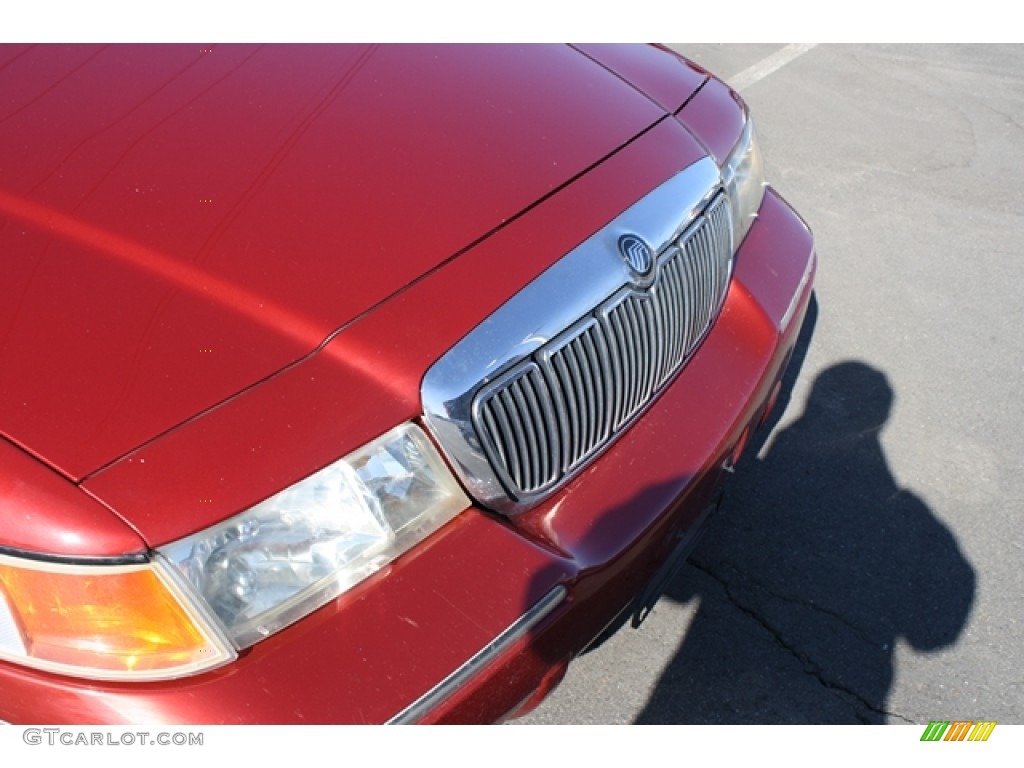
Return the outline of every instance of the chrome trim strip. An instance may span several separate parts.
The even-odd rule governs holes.
[[[502,419],[499,411],[486,416],[473,412],[477,393],[581,320],[625,287],[635,287],[635,276],[619,252],[619,239],[628,233],[643,239],[664,262],[669,245],[679,238],[721,188],[720,170],[713,160],[704,157],[663,183],[559,260],[474,329],[429,369],[421,387],[425,422],[470,494],[488,507],[509,513],[523,508],[510,497],[489,460],[474,427],[475,418]],[[518,453],[533,446],[509,444],[503,449]],[[644,361],[631,359],[624,362],[630,368]],[[617,383],[631,388],[632,382],[624,379]],[[622,333],[633,334],[638,329],[622,328]],[[551,404],[541,399],[539,406],[544,410]],[[632,370],[623,370],[623,376],[633,376]]]
[[[443,702],[471,679],[494,659],[500,655],[546,617],[563,601],[567,594],[567,589],[560,585],[551,591],[487,645],[465,662],[457,669],[422,696],[389,720],[386,724],[414,724]]]
[[[792,319],[804,291],[810,279],[815,264],[817,260],[816,251],[812,250],[799,284],[780,322],[779,329],[784,332],[788,327]]]

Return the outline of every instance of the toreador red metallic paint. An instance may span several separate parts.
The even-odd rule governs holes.
[[[533,279],[647,193],[708,154],[720,163],[737,143],[745,118],[737,95],[691,63],[659,48],[607,46],[0,46],[0,553],[89,558],[137,556],[235,515],[422,412],[420,385],[429,366]],[[793,345],[812,289],[814,255],[810,231],[771,189],[742,247],[722,312],[695,355],[641,418],[566,487],[523,514],[507,519],[473,505],[426,541],[325,607],[245,650],[229,665],[182,679],[145,683],[83,681],[0,661],[0,720],[15,722],[315,723],[388,721],[448,677],[556,588],[566,599],[420,718],[424,722],[488,722],[523,713],[557,682],[569,662],[627,606],[715,497],[726,461],[746,429],[759,425]]]
[[[16,366],[23,375],[0,379],[0,420],[4,435],[76,480],[136,447],[309,353],[336,330],[470,245],[637,136],[661,115],[658,107],[603,68],[568,48],[455,46],[427,53],[414,47],[244,46],[49,47],[6,51],[0,63],[2,166],[0,252],[11,254],[0,292],[0,366]]]

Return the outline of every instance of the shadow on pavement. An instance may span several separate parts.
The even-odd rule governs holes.
[[[729,486],[723,507],[688,564],[663,599],[700,602],[693,623],[636,722],[645,723],[900,723],[900,715],[886,711],[893,675],[893,645],[901,640],[917,650],[933,650],[953,644],[964,626],[975,593],[975,574],[950,531],[912,491],[902,488],[888,467],[880,437],[895,397],[885,374],[861,361],[847,361],[826,369],[815,380],[802,415],[765,446],[751,446]],[[810,316],[798,349],[798,357],[805,353],[814,320]],[[794,378],[802,362],[797,358],[791,368]]]

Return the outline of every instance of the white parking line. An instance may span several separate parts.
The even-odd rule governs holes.
[[[816,47],[817,43],[796,43],[787,45],[779,50],[727,80],[734,90],[741,91],[749,87]]]

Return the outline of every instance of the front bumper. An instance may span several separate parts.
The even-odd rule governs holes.
[[[739,252],[735,276],[720,317],[694,357],[642,418],[559,494],[511,521],[471,508],[426,543],[331,604],[244,652],[234,664],[195,677],[144,685],[79,681],[0,663],[0,719],[21,723],[262,723],[489,722],[524,713],[560,680],[568,664],[633,600],[716,495],[724,474],[749,432],[762,422],[796,339],[811,293],[815,263],[812,238],[805,225],[779,197],[768,191],[759,218]]]

